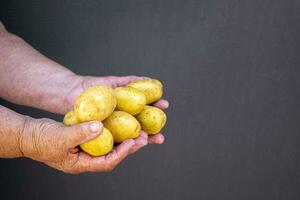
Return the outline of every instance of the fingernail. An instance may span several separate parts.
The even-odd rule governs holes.
[[[100,128],[100,124],[96,122],[94,122],[90,124],[90,128],[91,132],[96,133],[98,133]]]
[[[165,105],[167,109],[170,105],[170,104],[167,100],[165,104]]]
[[[142,145],[145,146],[149,143],[148,142],[146,138],[144,141],[143,139]]]

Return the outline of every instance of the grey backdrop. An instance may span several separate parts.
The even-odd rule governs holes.
[[[114,172],[107,174],[100,173],[76,175],[67,175],[27,159],[0,160],[0,181],[1,199],[68,199],[72,200],[93,199],[147,199],[198,199],[213,200],[217,199],[236,200],[293,200],[300,199],[300,19],[300,0],[251,0],[246,1],[230,0],[168,0],[162,1],[148,0],[84,0],[50,0],[46,1],[34,0],[19,1],[13,0],[0,0],[0,18],[10,31],[22,37],[43,53],[79,74],[98,75],[124,75],[133,74],[151,76],[162,80],[165,85],[165,97],[171,102],[171,108],[167,111],[169,119],[165,129],[166,143],[160,146],[148,146],[122,163]],[[60,121],[62,117],[33,109],[14,105],[1,100],[1,103],[18,112],[37,117],[50,117]]]

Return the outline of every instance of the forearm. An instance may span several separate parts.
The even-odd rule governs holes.
[[[9,101],[18,104],[30,106],[58,113],[63,113],[62,106],[63,108],[64,98],[67,93],[76,83],[77,76],[72,72],[66,68],[47,58],[34,49],[23,40],[16,36],[7,32],[0,22],[0,72],[1,76],[0,83],[0,96]]]
[[[40,161],[47,160],[47,155],[51,154],[56,155],[53,151],[57,151],[57,145],[62,144],[63,140],[58,136],[63,136],[59,129],[63,127],[63,125],[52,120],[44,118],[38,119],[31,118],[31,117],[19,114],[5,107],[0,105],[0,158],[8,158],[25,157]],[[49,132],[52,128],[54,131],[50,133]]]
[[[5,158],[10,158],[23,156],[23,155],[20,144],[21,144],[20,138],[22,138],[20,136],[24,128],[26,120],[26,117],[17,113],[14,112],[0,105],[0,157]]]

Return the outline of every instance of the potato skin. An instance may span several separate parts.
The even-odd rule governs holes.
[[[119,87],[115,89],[114,88],[114,93],[117,100],[117,104],[116,109],[122,111],[124,111],[132,115],[135,115],[142,111],[144,107],[146,104],[146,98],[144,94],[139,90],[135,88],[129,87]]]
[[[131,82],[126,86],[135,88],[143,92],[146,97],[146,104],[150,104],[158,100],[162,97],[163,91],[162,83],[158,80],[154,79],[143,79],[141,80],[136,80]]]
[[[73,110],[69,111],[69,112],[65,114],[63,121],[64,124],[69,126],[77,124],[81,123],[80,122],[80,121],[77,116],[74,110]]]
[[[138,121],[131,115],[130,114],[123,111],[114,111],[108,118],[103,121],[104,126],[109,130],[110,130],[116,143],[120,143],[126,140],[127,139],[133,139],[139,137],[141,129],[141,127]]]
[[[101,134],[97,137],[87,142],[80,145],[80,148],[87,153],[92,156],[101,156],[105,155],[111,151],[113,147],[114,141],[113,142],[113,137],[111,133],[108,129],[104,128]]]
[[[109,87],[102,85],[95,85],[93,86],[88,88],[83,92],[81,94],[77,99],[75,103],[74,110],[80,121],[83,122],[95,120],[97,120],[101,121],[108,117],[113,111],[115,108],[117,103],[113,93],[113,90]]]
[[[139,122],[141,125],[142,130],[143,130],[149,134],[151,134],[151,135],[159,133],[164,126],[167,120],[167,116],[166,115],[161,109],[151,106],[145,106],[145,107],[142,112],[137,115],[136,117]]]

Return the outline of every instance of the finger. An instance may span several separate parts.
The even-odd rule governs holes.
[[[71,148],[75,147],[78,145],[88,141],[96,137],[101,134],[103,129],[103,125],[101,122],[97,121],[91,121],[93,122],[88,122],[68,127],[66,125],[65,132],[66,142],[68,147]]]
[[[151,144],[160,144],[164,143],[165,138],[164,137],[161,133],[158,133],[158,134],[150,136],[148,136],[148,143]]]
[[[113,76],[107,77],[108,79],[111,83],[112,87],[118,87],[127,85],[130,82],[136,80],[142,79],[144,78],[140,77],[132,75],[133,76]]]
[[[140,149],[148,144],[148,135],[143,131],[141,131],[141,135],[136,139],[135,140],[135,144],[132,149],[131,148],[130,154],[132,154],[136,152]]]
[[[152,105],[161,109],[167,109],[169,106],[169,102],[167,100],[161,99],[159,100]]]
[[[81,173],[86,172],[92,171],[91,168],[91,164],[90,164],[93,159],[93,157],[82,151],[79,152],[79,153],[71,155],[74,157],[71,159],[70,159],[71,161],[75,160],[75,163],[69,163],[67,164],[67,168],[65,171],[69,172],[73,174]],[[100,158],[102,158],[101,156]]]
[[[134,147],[135,143],[136,142],[132,139],[127,139],[129,140],[126,140],[122,143],[113,149],[112,153],[111,151],[106,157],[105,155],[106,169],[108,171],[114,170],[113,169],[124,159],[125,159],[128,154],[130,154],[131,149]]]

